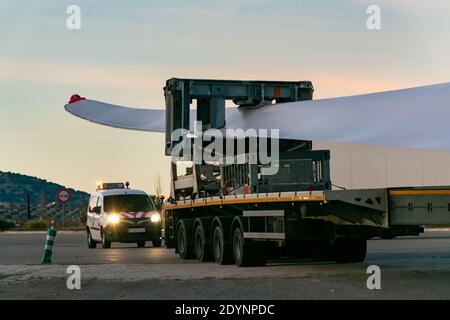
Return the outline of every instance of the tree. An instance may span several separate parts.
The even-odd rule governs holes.
[[[154,182],[154,186],[156,198],[155,204],[156,203],[157,210],[160,210],[162,206],[161,199],[160,201],[162,187],[161,184],[161,179],[160,174],[155,174],[153,184]]]
[[[48,215],[48,213],[46,209],[46,197],[45,192],[42,191],[39,196],[39,202],[38,206],[37,213],[40,218],[49,216]]]

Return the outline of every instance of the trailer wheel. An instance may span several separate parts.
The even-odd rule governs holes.
[[[194,234],[194,252],[195,256],[198,261],[203,262],[210,261],[210,256],[209,247],[206,242],[206,238],[204,229],[202,225],[203,224],[198,224],[195,229]]]
[[[267,255],[265,243],[257,243],[253,241],[246,243],[241,229],[242,228],[238,227],[234,229],[232,243],[233,241],[233,254],[236,265],[240,267],[260,266],[264,266],[267,261]]]
[[[186,223],[184,220],[181,220],[178,228],[177,235],[177,250],[179,254],[182,259],[191,259],[193,255],[191,246],[189,245],[188,238]]]
[[[161,247],[161,244],[162,242],[160,237],[152,239],[152,243],[153,247]]]
[[[250,250],[249,246],[244,243],[244,239],[243,234],[240,228],[236,228],[233,234],[233,254],[236,266],[242,267],[251,266],[253,263],[253,257]]]
[[[246,251],[244,247],[244,241],[241,230],[238,228],[236,228],[233,234],[232,244],[233,246],[233,255],[235,262],[236,265],[240,267],[245,266],[248,259],[244,259],[248,257],[248,254],[244,256],[244,250]]]
[[[137,247],[140,248],[146,247],[145,246],[145,241],[138,241],[137,243]]]
[[[220,225],[216,226],[213,232],[213,253],[215,261],[220,265],[230,264],[231,260],[231,248],[225,244],[224,234],[222,229]]]
[[[357,238],[359,239],[354,239],[351,243],[352,250],[350,251],[352,252],[350,257],[349,262],[357,263],[358,262],[363,262],[365,259],[367,251],[367,240],[364,238]]]
[[[360,237],[358,238],[339,238],[336,246],[335,257],[335,261],[338,263],[355,263],[364,261],[366,256],[367,248],[367,239]]]
[[[311,253],[311,257],[313,261],[321,261],[319,262],[326,261],[333,261],[334,258],[333,253],[333,248],[328,241],[319,241],[315,243],[314,242],[313,248]]]

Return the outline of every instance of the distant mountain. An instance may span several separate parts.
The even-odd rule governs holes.
[[[26,217],[27,199],[27,195],[30,195],[31,205],[32,217],[44,216],[52,216],[60,211],[60,206],[56,201],[56,194],[58,190],[66,187],[40,178],[9,172],[4,172],[0,171],[0,219],[9,220],[17,219],[21,220]],[[77,219],[81,211],[85,211],[88,204],[89,194],[85,192],[75,190],[67,186],[71,193],[71,199],[66,205],[67,216],[72,216]]]
[[[32,203],[37,203],[41,202],[50,203],[56,201],[56,195],[57,191],[66,187],[40,178],[14,173],[0,171],[0,202],[5,202],[17,204],[21,204],[26,203],[27,194],[30,194]],[[71,199],[67,206],[77,206],[81,202],[85,203],[89,197],[89,193],[68,188],[71,192]]]

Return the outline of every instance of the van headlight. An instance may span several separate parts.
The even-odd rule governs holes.
[[[160,213],[156,212],[154,212],[153,214],[152,212],[151,219],[150,217],[152,223],[156,223],[160,221],[161,220],[161,216]]]
[[[116,224],[119,223],[120,219],[120,218],[118,214],[111,214],[109,215],[108,216],[108,222],[112,224]]]

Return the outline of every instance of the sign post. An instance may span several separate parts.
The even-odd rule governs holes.
[[[64,214],[65,204],[70,200],[71,196],[71,194],[69,190],[64,188],[59,190],[56,195],[57,201],[62,204],[61,219],[62,224],[62,228],[64,228]]]

